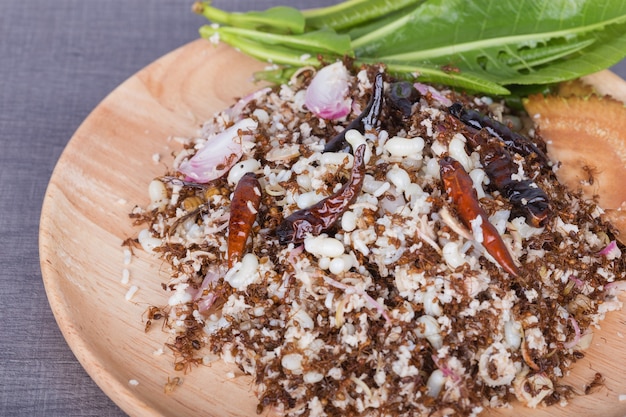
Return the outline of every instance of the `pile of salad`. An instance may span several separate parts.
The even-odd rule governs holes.
[[[176,370],[184,372],[218,358],[236,366],[254,379],[259,413],[271,410],[290,416],[478,415],[487,408],[521,403],[529,407],[565,403],[577,392],[561,380],[584,354],[606,313],[622,308],[617,296],[626,275],[619,236],[595,200],[558,182],[559,162],[550,158],[540,132],[510,104],[515,97],[606,68],[622,59],[626,45],[626,5],[620,1],[490,0],[482,4],[458,0],[351,0],[330,7],[303,12],[283,6],[261,12],[227,13],[200,1],[193,9],[212,21],[199,32],[213,43],[226,42],[244,52],[273,64],[258,78],[274,81],[207,120],[198,136],[181,146],[170,169],[149,184],[150,205],[135,207],[130,217],[141,228],[135,241],[168,265],[170,278],[157,284],[165,290],[163,304],[148,309],[148,321],[163,320]]]
[[[519,401],[527,406],[566,404],[575,390],[559,381],[583,354],[606,312],[622,308],[616,295],[626,277],[626,269],[611,225],[602,220],[602,208],[556,181],[557,164],[546,156],[545,144],[538,133],[525,128],[525,121],[496,99],[393,78],[380,66],[363,66],[355,73],[341,60],[320,69],[302,68],[288,83],[254,92],[206,122],[200,135],[179,150],[170,171],[150,182],[150,206],[135,208],[131,216],[143,228],[138,234],[138,244],[169,264],[171,280],[157,284],[165,289],[164,305],[151,307],[151,317],[164,319],[177,370],[184,371],[218,357],[235,365],[254,378],[259,411],[274,410],[289,416],[360,415],[479,415],[486,407],[502,407]]]

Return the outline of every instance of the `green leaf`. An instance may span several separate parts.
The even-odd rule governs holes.
[[[395,73],[407,77],[418,71],[422,80],[445,84],[459,88],[496,94],[507,94],[510,89],[522,85],[543,86],[578,77],[607,68],[626,56],[626,0],[617,0],[349,0],[335,5],[300,13],[289,8],[275,8],[264,12],[228,13],[212,8],[206,3],[200,3],[201,12],[209,18],[232,27],[202,31],[205,38],[218,31],[222,40],[257,58],[292,66],[319,65],[319,61],[310,57],[313,52],[326,60],[336,59],[342,55],[354,56],[357,63],[382,62]],[[332,29],[312,30],[319,27]]]
[[[304,33],[305,24],[305,20],[301,11],[292,7],[280,6],[270,8],[264,11],[251,11],[243,13],[233,12],[229,13],[211,6],[209,1],[203,2],[196,2],[193,7],[194,12],[202,15],[214,23],[242,28],[269,31],[267,32],[286,34],[299,34]]]
[[[386,26],[395,21],[412,12],[417,6],[415,3],[398,10],[384,15],[378,18],[370,20],[359,25],[348,29],[345,33],[349,35],[353,41],[365,35],[375,31],[384,26]]]
[[[257,42],[269,45],[280,45],[306,51],[310,54],[318,52],[327,53],[333,53],[340,56],[345,55],[353,55],[349,36],[338,34],[330,29],[323,29],[298,35],[287,36],[252,30],[225,26],[221,27],[217,27],[210,25],[206,25],[200,28],[200,33],[202,37],[209,39],[214,35],[231,37],[244,37]]]
[[[526,70],[530,71],[540,65],[545,64],[560,58],[569,56],[575,52],[578,52],[594,43],[595,39],[585,39],[581,41],[572,43],[564,41],[562,42],[555,42],[551,45],[540,48],[528,48],[519,50],[512,54],[505,54],[500,58],[505,60],[505,64],[510,67],[517,70]]]
[[[619,62],[626,52],[626,24],[611,26],[598,35],[597,41],[572,56],[556,60],[547,65],[536,67],[529,73],[502,80],[504,84],[524,84],[522,85],[557,83],[576,78],[603,70]]]
[[[576,77],[605,68],[623,58],[626,48],[622,35],[626,32],[623,24],[626,20],[626,3],[621,0],[594,1],[576,0],[488,0],[480,3],[461,0],[429,0],[411,13],[353,41],[357,58],[374,58],[393,65],[452,65],[460,70],[499,84],[546,84]]]
[[[331,6],[303,11],[306,21],[306,27],[314,29],[323,28],[330,28],[340,31],[355,27],[365,23],[386,16],[391,13],[395,12],[408,6],[415,6],[425,0],[349,0]]]
[[[316,57],[312,57],[308,51],[285,47],[280,45],[269,45],[254,41],[247,38],[226,33],[221,33],[220,39],[244,53],[260,60],[274,64],[291,65],[300,67],[303,66],[313,66],[317,67],[321,65],[320,61]],[[327,60],[332,57],[323,55]]]
[[[298,67],[290,66],[282,66],[277,68],[273,68],[261,71],[258,71],[253,74],[254,81],[258,82],[263,81],[268,82],[274,84],[284,84],[288,83],[293,76],[299,69]]]
[[[488,0],[480,1],[451,0],[428,0],[409,14],[387,26],[353,41],[353,46],[358,56],[378,57],[390,57],[407,61],[475,53],[509,45],[516,47],[534,47],[554,38],[567,38],[601,30],[608,25],[626,21],[626,3],[622,0]]]
[[[430,66],[426,64],[418,65],[385,64],[387,71],[392,74],[400,78],[412,80],[416,79],[421,82],[427,83],[442,84],[466,90],[470,92],[481,92],[494,95],[507,95],[511,92],[499,84],[485,79],[484,77],[468,72],[458,73],[454,71],[448,72],[436,67]]]

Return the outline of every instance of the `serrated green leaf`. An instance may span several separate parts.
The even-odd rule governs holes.
[[[418,5],[412,4],[406,7],[384,15],[378,18],[370,20],[359,25],[350,28],[346,31],[344,33],[348,34],[352,40],[359,38],[377,30],[382,27],[386,26],[395,21],[411,13]]]
[[[385,16],[395,12],[408,6],[415,6],[425,0],[349,0],[331,6],[303,11],[306,22],[306,27],[311,29],[326,28],[331,28],[338,31],[346,30]]]
[[[578,77],[607,68],[626,56],[626,0],[413,0],[349,0],[335,5],[302,13],[286,8],[274,8],[264,12],[228,13],[210,7],[207,2],[199,3],[199,8],[206,7],[203,14],[215,14],[215,20],[235,27],[223,29],[223,40],[251,55],[271,62],[296,66],[320,64],[310,55],[318,54],[327,59],[335,59],[344,54],[355,57],[357,62],[382,62],[389,68],[406,76],[419,71],[423,80],[491,94],[507,94],[508,86],[533,85],[542,86]],[[312,32],[310,28],[318,26],[345,30],[343,36],[333,32]],[[255,22],[258,16],[264,16],[268,21]],[[298,28],[305,30],[304,34],[294,35]],[[293,14],[295,23],[285,22]],[[443,71],[447,67],[456,71]]]
[[[597,70],[606,68],[605,63],[619,61],[626,52],[626,46],[619,41],[619,31],[624,31],[623,24],[626,20],[626,2],[619,0],[595,1],[589,0],[488,0],[481,2],[473,2],[462,0],[428,0],[412,13],[353,41],[356,56],[395,64],[420,65],[425,63],[435,66],[453,65],[461,70],[500,84],[546,83],[554,82],[556,72],[565,70],[564,74],[572,74],[580,69],[588,73],[587,67]],[[605,43],[610,40],[616,44],[613,48],[603,47],[602,52],[607,54],[594,65],[592,60],[568,69],[566,63],[549,71],[550,64],[575,58],[582,51],[593,51],[595,44]]]
[[[353,46],[358,56],[399,58],[409,60],[419,60],[469,52],[505,45],[528,46],[532,47],[551,39],[561,37],[570,38],[575,35],[603,29],[606,25],[626,22],[626,3],[622,0],[490,0],[478,1],[456,0],[428,0],[410,14],[387,26],[353,41]]]
[[[596,42],[572,55],[552,62],[548,65],[535,67],[532,72],[516,77],[501,80],[505,84],[520,84],[524,85],[557,83],[597,72],[610,67],[622,60],[626,51],[626,23],[608,28],[599,36]]]
[[[506,65],[516,70],[529,70],[563,57],[569,56],[574,53],[580,51],[594,43],[596,39],[585,39],[578,42],[560,42],[540,48],[529,48],[516,51],[511,54],[505,54],[500,58],[505,60]]]
[[[386,64],[386,68],[388,72],[401,78],[416,80],[426,83],[442,84],[453,87],[466,90],[470,92],[481,92],[494,95],[507,95],[511,92],[499,84],[485,79],[485,78],[468,72],[460,73],[453,71],[448,72],[444,71],[439,68],[430,66],[424,64],[418,65]]]

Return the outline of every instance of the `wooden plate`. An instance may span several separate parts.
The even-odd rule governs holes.
[[[131,416],[249,416],[257,414],[253,380],[234,367],[219,362],[196,368],[186,374],[174,371],[172,355],[164,345],[169,339],[157,323],[147,335],[144,331],[147,306],[164,304],[166,296],[159,285],[168,279],[165,265],[139,250],[129,266],[124,264],[122,242],[127,238],[136,236],[138,228],[132,226],[128,214],[135,204],[148,204],[147,187],[152,178],[163,174],[172,162],[171,152],[181,147],[172,137],[194,137],[203,120],[233,103],[233,99],[259,88],[251,82],[251,74],[265,65],[224,46],[215,46],[204,40],[197,40],[163,57],[139,72],[117,88],[93,111],[76,132],[58,162],[47,190],[42,211],[40,234],[40,253],[42,273],[50,304],[63,334],[81,364],[106,394]],[[548,416],[596,415],[621,416],[626,415],[626,402],[619,402],[619,394],[626,394],[626,328],[626,312],[611,313],[594,338],[592,347],[567,379],[580,394],[598,371],[606,378],[606,385],[590,395],[576,397],[567,408],[555,407],[532,410],[520,406],[507,410],[489,410],[483,415]],[[606,81],[623,89],[625,82],[606,73],[594,76],[601,85]],[[184,382],[168,395],[164,393],[164,384],[177,376]],[[130,302],[125,296],[131,284],[140,288]],[[124,267],[130,271],[130,284],[121,283]],[[152,160],[155,153],[161,156],[159,163]],[[165,354],[154,354],[162,348]],[[227,377],[233,371],[234,378]]]

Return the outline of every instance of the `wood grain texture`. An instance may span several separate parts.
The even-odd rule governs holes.
[[[251,73],[264,65],[222,45],[217,47],[199,39],[165,56],[136,74],[109,95],[80,126],[61,157],[48,187],[42,212],[40,235],[41,267],[49,300],[60,328],[76,356],[93,379],[130,416],[252,416],[257,412],[252,379],[243,375],[236,367],[219,362],[197,368],[186,374],[173,371],[173,357],[163,345],[169,339],[157,323],[152,331],[144,333],[145,311],[149,305],[163,305],[166,298],[159,285],[168,279],[165,266],[142,251],[136,251],[130,266],[123,265],[122,241],[137,234],[128,216],[134,205],[148,203],[147,187],[151,179],[162,174],[172,162],[171,152],[181,146],[172,137],[190,137],[196,134],[201,122],[216,112],[232,104],[234,99],[260,87],[251,83]],[[618,395],[626,393],[626,338],[626,315],[624,311],[610,314],[594,338],[593,345],[566,380],[580,393],[598,371],[606,377],[606,386],[593,394],[575,398],[567,408],[556,407],[532,410],[521,407],[507,410],[488,411],[483,415],[504,416],[562,416],[585,415],[622,416],[626,414],[626,402],[619,402]],[[130,270],[130,284],[140,289],[129,303],[124,297],[129,287],[120,282],[125,266]],[[164,394],[166,379],[179,376],[185,381],[172,394]],[[154,163],[151,156],[157,152],[162,162]],[[159,349],[164,349],[164,355],[153,355]],[[228,372],[234,372],[235,378],[227,378]],[[135,379],[139,385],[128,384]]]

